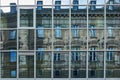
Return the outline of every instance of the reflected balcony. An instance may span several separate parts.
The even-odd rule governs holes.
[[[98,42],[101,40],[96,38],[98,37],[93,37],[88,41],[89,47],[95,46],[96,47],[100,46],[98,44]]]
[[[54,46],[57,47],[64,47],[65,43],[62,39],[57,39],[56,41],[55,39]]]
[[[84,44],[84,40],[83,39],[75,38],[71,41],[71,46],[74,47],[82,47]]]
[[[17,45],[17,43],[16,39],[12,40],[8,40],[4,42],[3,41],[3,45],[4,49],[3,47],[4,50],[8,50],[12,48],[12,49],[16,49]]]
[[[106,43],[108,49],[110,47],[118,48],[119,44],[118,45],[119,41],[118,40],[110,39],[108,39]]]

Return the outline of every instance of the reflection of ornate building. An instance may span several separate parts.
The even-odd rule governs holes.
[[[80,0],[73,0],[73,6],[66,5],[66,6],[61,5],[61,0],[55,0],[55,6],[48,8],[44,8],[43,1],[37,1],[37,8],[33,6],[32,7],[26,6],[18,6],[14,3],[11,3],[10,8],[10,13],[0,13],[0,58],[0,71],[0,78],[34,78],[32,79],[40,78],[48,78],[52,79],[61,78],[82,78],[86,78],[84,79],[91,78],[99,78],[103,79],[108,78],[120,78],[119,71],[120,73],[120,25],[120,4],[115,0],[109,0],[107,3],[99,5],[96,4],[96,0],[91,0],[89,5],[78,5]]]

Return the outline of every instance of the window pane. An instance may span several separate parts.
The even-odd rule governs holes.
[[[35,0],[28,0],[30,1],[23,0],[19,0],[19,5],[34,5],[35,4]]]
[[[118,52],[113,51],[113,49],[111,50],[110,48],[106,53],[106,77],[109,78],[120,78],[119,71],[120,73],[120,55],[118,54],[120,54],[119,50]]]
[[[36,70],[37,68],[36,73],[37,78],[50,78],[51,76],[51,59],[52,57],[51,52],[41,51],[43,53],[40,53],[40,51],[37,51],[36,54]],[[42,55],[41,56],[41,54],[42,54]]]
[[[16,35],[16,31],[10,31],[10,39],[15,39]]]
[[[16,70],[12,70],[11,73],[11,77],[16,77]]]
[[[20,33],[18,35],[19,39],[19,49],[22,50],[33,50],[34,48],[34,30],[28,29],[30,30],[27,29],[23,29],[25,30],[21,30],[17,31]]]
[[[71,77],[74,78],[85,78],[86,76],[86,52],[72,51],[71,54]]]
[[[30,55],[20,55],[19,58],[19,77],[22,78],[33,78],[34,76],[34,56]]]
[[[1,45],[0,43],[1,47],[0,49],[2,50],[6,50],[17,49],[17,40],[16,36],[17,34],[16,30],[2,30],[0,31],[1,33]]]
[[[33,27],[33,9],[32,8],[28,9],[23,9],[25,8],[21,9],[20,10],[20,27]]]
[[[53,69],[54,75],[53,73],[54,77],[55,78],[68,78],[69,73],[68,69],[69,63],[68,65],[69,62],[68,61],[69,59],[68,52],[67,52],[58,51],[54,52],[54,62],[53,66],[54,64]]]
[[[43,38],[44,36],[44,28],[42,26],[38,26],[38,31],[37,29],[38,37],[39,38]]]
[[[88,57],[89,55],[88,69],[88,77],[91,78],[103,78],[104,76],[104,58],[103,53],[105,52],[97,52],[92,49],[92,51],[90,51]]]
[[[11,51],[10,54],[10,61],[12,62],[16,62],[17,55],[15,51]]]
[[[16,78],[17,74],[16,76],[17,72],[17,59],[16,61],[17,55],[16,57],[17,54],[15,50],[12,54],[11,50],[10,52],[1,52],[0,54],[1,58],[0,59],[2,65],[1,66],[1,75],[0,73],[2,79],[3,78]]]

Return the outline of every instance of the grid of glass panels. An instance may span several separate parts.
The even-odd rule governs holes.
[[[76,79],[80,78],[84,79],[93,78],[99,78],[103,79],[110,78],[120,78],[119,71],[120,73],[120,27],[119,29],[120,21],[120,0],[29,0],[29,3],[25,0],[1,0],[0,3],[0,79],[11,78],[31,78],[35,79],[48,78],[54,79],[65,78],[71,78]]]

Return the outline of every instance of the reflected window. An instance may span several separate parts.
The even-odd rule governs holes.
[[[16,60],[17,56],[16,51],[10,51],[10,62],[16,62]]]
[[[44,36],[44,27],[40,26],[38,26],[37,34],[38,32],[38,38],[43,38]]]
[[[60,71],[58,70],[55,71],[55,76],[59,76],[60,75]]]
[[[26,56],[20,56],[20,65],[26,65]]]
[[[15,39],[16,33],[16,31],[14,30],[9,32],[11,33],[10,34],[9,39]]]
[[[74,76],[77,76],[78,75],[78,71],[76,70],[74,70],[73,73]]]
[[[78,61],[79,59],[79,52],[72,52],[72,61]]]
[[[107,49],[109,50],[107,53],[107,61],[109,61],[113,60],[113,51],[112,53],[113,48],[111,47]]]
[[[78,0],[73,0],[73,10],[78,10],[78,2],[79,4]]]
[[[11,73],[11,77],[16,77],[16,70],[12,70]]]
[[[37,1],[37,10],[42,10],[43,1]]]
[[[94,27],[94,25],[92,25],[90,26],[91,30],[90,28],[90,33],[91,37],[96,37],[96,33]]]
[[[55,1],[55,10],[60,10],[61,5],[61,1]]]
[[[109,4],[110,4],[108,8],[109,10],[113,10],[113,6],[114,2],[113,0],[110,0]]]
[[[54,61],[60,61],[61,58],[60,53],[55,53],[54,56]]]
[[[95,57],[96,57],[95,53],[94,49],[95,51],[95,47],[92,47],[91,50],[93,51],[90,51],[90,61],[95,61]]]
[[[78,37],[79,36],[78,33],[79,35],[78,31],[79,32],[78,28],[80,27],[76,25],[74,25],[73,28],[74,28],[73,31],[73,35],[74,37]]]
[[[57,25],[56,28],[55,32],[56,34],[56,38],[61,38],[61,27]]]
[[[112,27],[108,27],[108,37],[113,37],[113,32]]]
[[[38,60],[43,60],[43,52],[44,48],[38,48]]]
[[[95,10],[96,8],[95,7],[96,1],[91,1],[90,4],[91,2],[90,10]]]

